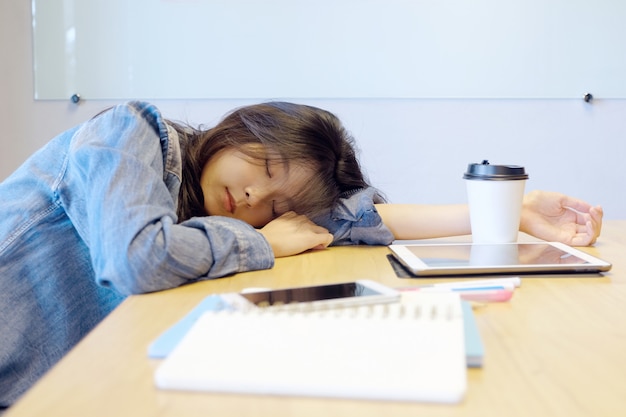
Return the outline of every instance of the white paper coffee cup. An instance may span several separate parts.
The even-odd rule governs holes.
[[[472,237],[472,241],[476,243],[509,243],[517,241],[525,184],[528,177],[523,167],[512,165],[492,165],[486,160],[479,164],[469,164],[467,171],[464,175],[468,199]]]

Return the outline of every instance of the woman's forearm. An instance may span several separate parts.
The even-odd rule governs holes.
[[[471,234],[468,206],[464,204],[452,205],[429,205],[407,204],[376,204],[375,206],[383,222],[390,230],[396,239],[403,240],[423,239]]]

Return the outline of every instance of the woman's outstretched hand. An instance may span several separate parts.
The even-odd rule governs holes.
[[[533,191],[525,195],[521,215],[520,230],[524,232],[544,240],[561,242],[573,246],[588,246],[594,244],[601,232],[603,212],[601,206],[592,206],[586,202],[557,192]]]
[[[294,255],[310,249],[321,249],[325,248],[331,244],[333,240],[333,235],[328,232],[328,230],[315,224],[303,215],[299,215],[293,212],[288,212],[272,221],[258,231],[266,238],[273,250],[275,257],[282,257]]]

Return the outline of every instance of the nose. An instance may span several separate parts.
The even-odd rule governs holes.
[[[246,202],[249,207],[255,207],[263,203],[266,199],[269,193],[259,188],[253,187],[246,187],[245,192]]]

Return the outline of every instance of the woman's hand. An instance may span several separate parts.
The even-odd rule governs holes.
[[[294,255],[310,249],[321,249],[325,248],[333,242],[333,235],[328,232],[328,230],[311,222],[306,216],[297,214],[293,212],[288,212],[272,221],[258,231],[264,236],[271,246],[274,252],[274,257],[282,257]]]
[[[520,230],[524,232],[544,240],[561,242],[573,246],[588,246],[595,243],[601,231],[603,212],[601,206],[593,206],[581,200],[570,197],[561,193],[541,191],[533,191],[525,195],[521,215]]]

